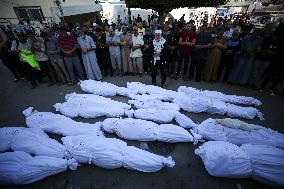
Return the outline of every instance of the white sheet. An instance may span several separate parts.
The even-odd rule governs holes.
[[[256,117],[260,119],[260,120],[264,120],[263,115],[260,111],[253,107],[244,107],[226,103],[217,99],[210,98],[205,96],[196,96],[182,95],[180,94],[176,96],[176,98],[172,101],[175,103],[179,105],[184,111],[196,113],[206,112],[211,114],[226,115],[232,117],[237,117],[241,118],[252,119]]]
[[[148,109],[138,109],[134,111],[134,117],[140,119],[154,121],[160,123],[168,123],[172,122],[178,112],[176,111],[166,110]]]
[[[194,130],[208,140],[222,141],[226,141],[237,145],[248,144],[260,144],[274,146],[284,149],[284,135],[268,128],[257,125],[252,124],[248,124],[239,120],[227,118],[228,119],[213,119],[209,118],[203,122],[198,126],[194,128]]]
[[[57,141],[51,138],[39,128],[26,128],[18,133],[14,138],[11,145],[11,149],[14,151],[23,151],[28,153],[32,155],[40,156],[44,156],[60,158],[68,158],[70,157],[68,152],[64,146]]]
[[[122,167],[139,171],[146,172],[152,172],[159,171],[163,166],[173,167],[175,163],[174,162],[171,157],[166,158],[137,148],[135,147],[129,146],[124,142],[118,139],[110,138],[105,138],[99,137],[95,139],[91,136],[71,136],[67,137],[62,138],[63,143],[67,148],[71,154],[78,162],[91,164],[91,163],[103,168],[112,169]]]
[[[42,112],[32,111],[33,107],[31,107],[27,109],[23,111],[23,112],[26,117],[26,123],[28,127],[33,128],[40,128],[44,131],[50,133],[66,136],[84,135],[85,134],[99,135],[103,136],[103,133],[101,131],[101,123],[99,122],[92,124],[87,123],[77,122],[68,117],[59,114],[55,114],[51,112]]]
[[[14,137],[22,130],[26,128],[22,127],[2,127],[4,128],[0,128],[0,152],[5,152],[10,150],[11,149],[11,145]]]
[[[227,142],[221,141],[209,141],[199,146],[199,148],[195,150],[195,154],[199,156],[202,160],[204,164],[206,169],[210,175],[219,177],[236,178],[249,178],[252,174],[252,167],[249,156],[241,149],[237,146],[233,144]]]
[[[246,144],[241,146],[241,148],[249,157],[252,164],[253,172],[252,178],[260,182],[271,185],[280,187],[284,185],[283,174],[284,176],[284,150],[275,147],[264,145],[256,145]]]
[[[187,94],[189,95],[200,96],[204,96],[220,100],[220,101],[227,102],[233,104],[237,104],[250,105],[259,106],[262,104],[259,100],[252,97],[239,96],[235,95],[227,95],[217,91],[199,90],[195,88],[183,86],[181,86],[178,88],[178,92],[182,92]]]
[[[92,93],[97,95],[106,96],[113,96],[118,95],[130,97],[131,96],[136,94],[133,91],[128,89],[124,87],[119,87],[115,85],[110,83],[92,80],[85,80],[79,82],[79,86],[80,86],[82,91],[89,93]]]
[[[60,173],[65,171],[68,167],[72,170],[76,170],[78,163],[73,159],[68,160],[59,158],[41,156],[37,156],[33,157],[29,154],[21,151],[15,152],[8,152],[0,154],[0,185],[9,185],[13,184],[14,185],[29,184],[40,180],[46,177]]]
[[[125,103],[120,102],[112,100],[111,99],[96,95],[90,94],[77,94],[74,93],[66,95],[66,102],[62,103],[58,103],[53,106],[57,109],[55,110],[58,111],[67,116],[72,118],[82,116],[80,117],[89,118],[94,118],[102,116],[113,117],[131,116],[133,114],[128,110],[132,107],[131,106]]]
[[[107,132],[112,133],[116,133],[119,137],[124,138],[129,140],[148,141],[159,141],[172,143],[181,142],[193,142],[193,137],[189,132],[182,128],[178,126],[171,124],[163,124],[159,125],[151,121],[148,121],[137,119],[128,118],[124,119],[113,118],[109,118],[105,120],[104,119],[103,123],[103,129]]]

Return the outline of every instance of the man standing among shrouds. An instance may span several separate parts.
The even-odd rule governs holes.
[[[112,27],[110,27],[109,30],[109,34],[106,39],[106,43],[109,47],[110,58],[112,66],[113,71],[117,71],[116,72],[117,75],[121,74],[121,63],[120,46],[120,36],[116,35]]]
[[[87,36],[88,30],[87,26],[83,26],[81,31],[79,32],[81,33],[80,37],[78,37],[77,41],[82,52],[82,56],[83,62],[87,76],[88,79],[96,80],[100,80],[102,79],[102,75],[99,67],[98,64],[95,51],[96,47],[96,46],[92,38],[93,37]]]
[[[165,87],[166,75],[166,62],[167,48],[167,44],[166,40],[162,37],[161,38],[162,31],[160,30],[156,30],[155,33],[155,37],[150,47],[153,57],[153,62],[151,74],[152,78],[152,84],[155,85],[156,85],[157,68],[158,69],[160,69],[161,75],[162,76],[161,87],[163,88]]]
[[[70,34],[69,36],[67,33],[63,28],[61,28],[60,35],[58,40],[62,51],[64,55],[64,58],[66,66],[70,76],[71,82],[70,84],[75,84],[76,80],[74,72],[74,67],[78,73],[81,80],[85,79],[84,78],[84,74],[81,65],[80,60],[76,53],[77,47],[77,43],[76,39]]]
[[[133,74],[133,65],[130,56],[132,41],[132,37],[130,33],[128,33],[128,28],[124,27],[123,28],[123,32],[120,37],[121,51],[122,57],[123,73],[124,75],[128,73]]]
[[[140,77],[143,75],[143,56],[141,48],[145,45],[144,44],[143,38],[138,32],[138,28],[139,27],[135,26],[133,28],[132,42],[132,46],[130,56],[132,59],[134,69],[134,73],[136,74],[138,73]]]

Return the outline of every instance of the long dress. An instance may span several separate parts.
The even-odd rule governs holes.
[[[263,39],[259,37],[247,36],[243,38],[242,51],[242,53],[236,56],[236,63],[229,77],[228,81],[232,83],[243,85],[247,84],[251,76],[252,71],[254,66],[255,59],[253,55],[256,51],[257,52],[261,50],[262,40]]]
[[[102,78],[102,76],[100,68],[99,68],[96,56],[95,50],[91,51],[90,51],[85,54],[82,51],[82,55],[83,63],[87,76],[88,79],[97,80],[101,80]],[[90,36],[82,36],[77,39],[79,44],[80,48],[96,48],[96,46],[93,40]]]
[[[219,65],[221,60],[222,54],[222,49],[218,48],[219,47],[214,47],[211,51],[209,55],[208,59],[203,71],[203,80],[208,81],[216,81],[217,79],[217,73]],[[220,44],[224,44],[225,43],[221,40],[216,40],[215,44],[220,43]]]
[[[133,73],[133,64],[131,60],[130,55],[131,50],[129,46],[127,45],[123,45],[121,48],[122,62],[123,72],[125,73],[129,72],[127,73]],[[129,44],[131,44],[132,39],[132,35],[128,33],[126,34],[121,34],[121,42],[123,42],[125,41]]]

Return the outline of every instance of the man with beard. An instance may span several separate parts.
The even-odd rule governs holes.
[[[86,74],[88,79],[97,80],[101,80],[102,78],[101,72],[97,62],[96,54],[95,52],[96,46],[92,38],[93,37],[87,36],[88,30],[87,26],[83,26],[82,28],[80,37],[77,38],[77,41],[82,52],[83,64],[85,68]]]
[[[152,77],[152,84],[155,85],[156,85],[157,68],[158,69],[160,69],[161,77],[162,75],[161,87],[163,88],[165,87],[166,75],[166,62],[167,48],[167,44],[166,40],[162,37],[161,38],[162,31],[160,30],[156,30],[155,33],[155,37],[153,41],[150,46],[151,52],[152,52],[153,60],[151,75]]]

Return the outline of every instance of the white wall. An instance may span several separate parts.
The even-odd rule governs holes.
[[[53,1],[54,0],[0,0],[0,18],[16,18],[9,20],[13,23],[18,23],[17,17],[14,11],[13,7],[28,6],[40,6],[42,10],[44,17],[52,17],[51,8],[52,7],[54,6]],[[95,4],[93,3],[96,1],[92,0],[66,0],[63,4],[62,0],[61,0],[62,4],[62,6],[81,5]]]

